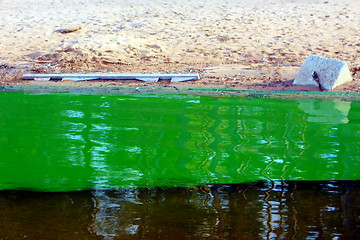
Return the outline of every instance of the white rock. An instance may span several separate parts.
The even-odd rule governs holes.
[[[347,82],[352,81],[351,73],[348,66],[346,62],[342,61],[318,56],[312,55],[308,56],[297,75],[292,85],[312,85],[319,86],[323,90],[331,90],[338,86]],[[316,72],[315,77],[313,76]],[[317,79],[315,78],[317,74]]]

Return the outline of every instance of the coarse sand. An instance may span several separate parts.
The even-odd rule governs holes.
[[[347,61],[354,81],[338,87],[333,91],[360,92],[360,0],[254,0],[250,1],[240,0],[186,0],[182,1],[168,0],[34,0],[0,0],[0,85],[19,84],[50,84],[45,82],[24,81],[20,79],[23,73],[201,73],[202,80],[167,84],[226,87],[237,89],[270,90],[319,90],[306,87],[292,86],[292,82],[306,57],[311,54]],[[120,85],[129,84],[165,84],[163,83],[131,83],[123,82],[114,82],[50,83],[54,84],[106,84]]]

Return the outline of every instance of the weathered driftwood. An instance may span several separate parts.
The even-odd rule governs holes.
[[[177,82],[195,80],[199,80],[200,78],[199,74],[26,74],[21,78],[24,80],[46,81],[53,80],[60,80],[79,81],[102,80],[137,80],[151,82],[156,82],[159,80],[169,80],[172,82]]]

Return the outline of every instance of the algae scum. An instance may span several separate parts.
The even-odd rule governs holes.
[[[135,187],[187,187],[209,184],[233,184],[269,180],[360,180],[360,150],[359,146],[360,126],[360,102],[319,99],[307,99],[291,100],[271,98],[220,97],[181,95],[141,95],[57,94],[33,94],[18,92],[0,92],[0,189],[23,189],[41,191],[60,191],[112,189]]]
[[[0,239],[354,239],[360,237],[360,137],[360,102],[331,99],[294,99],[200,96],[173,94],[108,94],[16,92],[0,91],[0,191]]]

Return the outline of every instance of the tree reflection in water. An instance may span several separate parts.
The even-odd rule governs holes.
[[[354,239],[360,236],[360,208],[359,193],[360,181],[308,182],[266,181],[252,184],[220,185],[212,185],[193,188],[169,188],[133,189],[113,191],[89,191],[58,193],[42,193],[11,191],[1,191],[0,196],[0,239],[50,239],[85,239],[273,239]]]

